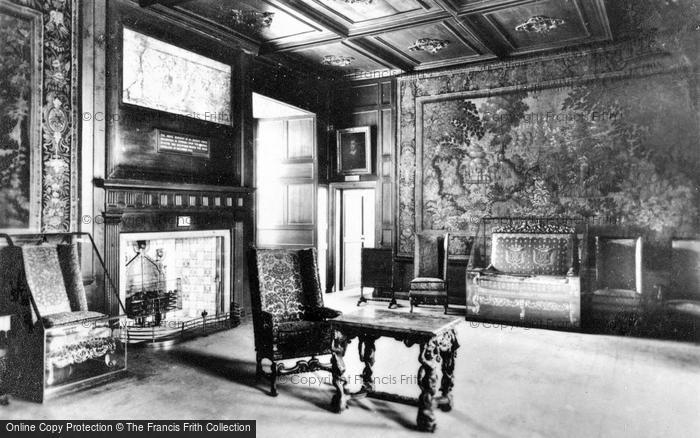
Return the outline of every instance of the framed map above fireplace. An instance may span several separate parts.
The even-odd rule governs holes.
[[[122,102],[225,125],[231,125],[231,83],[232,71],[231,66],[124,27],[123,36]]]

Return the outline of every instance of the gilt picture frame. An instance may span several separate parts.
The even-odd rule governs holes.
[[[366,175],[371,174],[371,149],[371,128],[368,126],[342,129],[336,130],[336,147],[337,165],[338,173],[342,175]]]

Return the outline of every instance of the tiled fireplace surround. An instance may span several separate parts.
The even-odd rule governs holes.
[[[176,308],[168,313],[168,319],[187,320],[201,316],[203,312],[212,316],[230,312],[230,232],[226,230],[206,230],[204,231],[186,231],[171,233],[122,233],[120,240],[121,259],[120,274],[120,299],[126,303],[128,298],[136,293],[148,290],[177,291]],[[144,244],[145,248],[138,248],[139,243]]]

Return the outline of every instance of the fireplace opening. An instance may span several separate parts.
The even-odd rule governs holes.
[[[120,235],[120,292],[129,320],[129,336],[135,340],[150,336],[155,338],[157,330],[159,337],[182,334],[187,330],[218,321],[226,321],[230,313],[231,294],[230,233],[226,230],[210,231],[187,231],[171,233],[124,233]]]

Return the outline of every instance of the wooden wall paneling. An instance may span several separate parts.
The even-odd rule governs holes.
[[[233,303],[237,303],[242,309],[249,310],[251,307],[251,300],[248,279],[248,264],[246,259],[248,252],[247,250],[251,235],[246,232],[246,224],[240,220],[234,223],[232,240],[233,254],[231,261],[233,293]]]
[[[220,42],[188,29],[173,34],[171,23],[149,10],[145,10],[125,0],[116,0],[107,3],[109,17],[108,26],[110,38],[107,45],[107,77],[108,143],[107,178],[203,183],[236,186],[242,183],[242,150],[245,132],[243,110],[250,105],[244,102],[247,88],[244,79],[245,57],[240,56],[241,52],[230,50]],[[122,31],[124,27],[232,66],[231,99],[231,114],[201,114],[198,118],[179,115],[143,107],[122,103]],[[210,141],[209,157],[157,152],[158,129],[206,138]],[[230,123],[214,123],[212,119],[223,120]]]
[[[338,114],[339,128],[361,126],[370,126],[372,130],[373,146],[373,174],[360,176],[362,181],[378,181],[375,191],[375,247],[391,247],[393,230],[392,196],[393,176],[393,160],[395,143],[394,138],[395,125],[394,121],[395,83],[393,79],[381,78],[379,79],[349,84],[340,94],[343,105],[348,108],[344,113]],[[337,174],[335,168],[333,181],[342,181],[343,177]]]
[[[99,253],[105,255],[105,228],[103,216],[105,201],[104,190],[96,188],[93,179],[103,179],[105,174],[105,160],[107,119],[106,95],[107,91],[106,78],[107,9],[106,0],[81,0],[80,5],[81,33],[81,62],[79,66],[81,81],[81,110],[83,115],[80,122],[81,142],[80,218],[79,223],[80,231],[91,233]],[[91,255],[82,258],[81,271],[86,275],[94,275],[95,284],[100,285],[97,296],[89,296],[88,299],[95,308],[102,308],[107,298],[104,275],[98,260]]]
[[[351,103],[353,107],[358,108],[356,107],[375,106],[378,104],[377,99],[377,92],[378,84],[374,83],[372,84],[366,84],[353,87],[350,96]]]
[[[393,188],[394,150],[395,146],[394,135],[394,112],[393,108],[386,108],[381,110],[382,147],[381,158],[381,192],[379,196],[382,208],[381,209],[381,246],[386,247],[392,247],[393,223]],[[391,90],[391,83],[382,83],[382,105],[392,104],[394,94]],[[387,104],[386,93],[386,88],[389,88],[389,98]]]
[[[252,102],[252,88],[250,76],[250,72],[252,67],[252,56],[242,51],[238,55],[238,68],[233,68],[234,82],[233,86],[238,88],[238,93],[233,92],[232,101],[232,108],[233,114],[238,116],[240,125],[238,136],[239,147],[234,149],[240,152],[236,155],[237,161],[238,173],[240,176],[240,187],[253,187],[255,171],[254,166],[254,124]],[[252,223],[253,216],[251,211],[251,216],[248,222]],[[251,233],[248,238],[253,235]]]
[[[375,183],[370,186],[375,188],[375,247],[391,248],[393,244],[394,223],[393,200],[394,193],[395,121],[395,80],[391,78],[380,78],[367,81],[348,83],[344,89],[338,91],[338,101],[343,102],[336,115],[338,129],[357,126],[368,126],[372,127],[373,145],[373,175],[361,175],[361,184]],[[330,214],[329,225],[333,227],[334,189],[350,183],[340,183],[345,179],[337,173],[337,169],[333,169],[333,173],[330,194]],[[328,279],[333,278],[334,267],[332,259],[328,259]],[[332,227],[330,231],[329,243],[334,243]],[[329,256],[334,253],[331,249]]]

